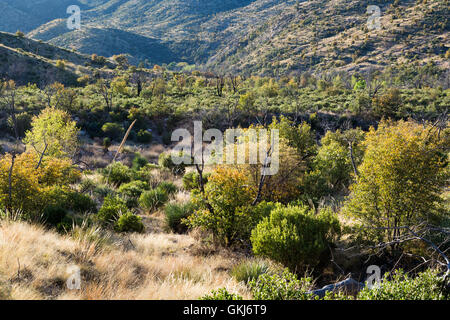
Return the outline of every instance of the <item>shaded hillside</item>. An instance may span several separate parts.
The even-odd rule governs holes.
[[[64,18],[68,16],[66,11],[69,6],[74,4],[79,5],[82,10],[88,10],[91,6],[95,6],[106,1],[98,0],[16,0],[0,0],[0,7],[2,10],[2,18],[0,21],[0,31],[15,32],[19,29],[24,32],[28,32],[52,20],[59,18]]]
[[[115,68],[115,63],[108,61],[101,65],[95,64],[90,57],[42,42],[6,33],[0,32],[0,78],[7,78],[15,80],[18,84],[23,85],[30,83],[36,83],[39,85],[43,85],[57,81],[69,85],[75,85],[77,77],[91,72],[90,67],[98,67]]]
[[[136,64],[141,61],[148,60],[155,63],[168,63],[179,60],[184,60],[177,53],[173,52],[169,45],[162,42],[156,39],[142,36],[138,34],[118,29],[106,28],[85,28],[72,32],[67,32],[53,38],[48,34],[60,30],[68,30],[64,28],[65,21],[59,19],[57,23],[51,21],[49,31],[36,34],[48,40],[50,38],[50,43],[64,47],[70,48],[85,54],[90,54],[94,53],[108,57],[119,54],[125,53],[131,56],[130,62]]]
[[[98,29],[104,30],[103,34],[111,32],[112,43],[108,43],[103,51],[105,56],[110,56],[117,52],[130,54],[135,58],[131,61],[143,60],[147,59],[158,64],[165,63],[168,58],[172,61],[186,61],[198,64],[205,63],[214,51],[228,38],[246,34],[247,27],[257,24],[279,13],[288,3],[292,4],[294,1],[267,0],[245,1],[227,0],[202,2],[197,0],[183,1],[178,0],[154,1],[137,0],[139,1],[109,1],[90,10],[82,12],[82,32],[68,30],[65,26],[65,20],[53,20],[30,32],[27,36],[51,42],[56,45],[74,48],[85,53],[98,53]],[[170,48],[171,53],[169,57],[164,51],[159,55],[166,59],[159,59],[155,48],[145,49],[133,54],[129,49],[128,40],[117,40],[119,30],[123,30],[128,32],[127,38],[132,34],[140,34],[139,40],[145,43],[154,42],[157,38],[163,46]],[[132,46],[142,46],[138,42],[134,42]]]

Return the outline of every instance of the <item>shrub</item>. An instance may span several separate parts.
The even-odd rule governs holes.
[[[308,292],[312,286],[312,280],[306,277],[299,280],[296,276],[285,269],[281,275],[276,274],[272,275],[266,273],[262,275],[257,279],[251,280],[248,284],[255,300],[307,300],[311,298],[311,296]]]
[[[148,131],[144,130],[139,130],[138,134],[137,135],[137,141],[144,144],[148,144],[152,142],[153,138],[152,133]]]
[[[14,167],[11,178],[11,199],[9,196],[9,171],[11,167],[12,160],[12,156],[7,154],[0,159],[0,204],[1,208],[5,208],[19,210],[30,213],[35,213],[41,206],[42,189],[39,183],[39,177],[38,173],[35,169],[35,157],[29,153],[24,153],[16,157]]]
[[[152,164],[148,163],[148,164],[138,170],[133,170],[133,180],[138,180],[146,182],[152,182],[153,184],[153,177],[152,170],[155,169],[160,168],[156,165]]]
[[[178,189],[177,188],[173,183],[169,182],[161,182],[158,186],[159,190],[160,189],[167,193],[165,194],[171,195],[177,192]]]
[[[60,159],[51,157],[45,158],[40,167],[36,170],[36,166],[39,160],[35,153],[26,152],[16,156],[11,177],[11,200],[9,196],[9,173],[12,161],[12,157],[8,154],[0,159],[0,206],[3,208],[22,210],[29,219],[31,217],[36,218],[38,213],[42,213],[43,209],[48,205],[54,205],[71,210],[65,203],[67,200],[66,194],[67,190],[63,192],[64,198],[58,202],[51,201],[51,195],[55,188],[63,190],[65,185],[75,181],[79,178],[79,174],[74,169],[70,161],[66,159]]]
[[[87,195],[81,193],[75,192],[69,192],[67,195],[66,205],[68,209],[78,213],[87,213],[85,212],[96,213],[97,211],[97,206],[94,200],[93,200]]]
[[[104,150],[105,153],[108,152],[110,147],[111,147],[112,143],[110,138],[109,137],[105,137],[103,140],[103,143],[102,143]]]
[[[242,234],[242,227],[248,225],[248,216],[240,214],[242,211],[242,207],[249,206],[255,197],[255,192],[252,188],[248,186],[248,176],[242,171],[237,169],[226,167],[218,167],[211,176],[208,183],[205,187],[205,195],[197,194],[195,200],[200,203],[207,202],[212,210],[207,207],[198,210],[188,218],[188,225],[191,227],[200,227],[213,233],[215,237],[224,244],[228,245],[239,238]]]
[[[183,183],[183,187],[184,189],[189,191],[200,188],[200,177],[198,173],[194,171],[192,171],[185,174],[182,179]],[[203,183],[205,186],[208,181],[210,174],[203,174]]]
[[[55,227],[60,223],[61,223],[68,213],[67,210],[61,207],[57,206],[49,206],[44,209],[44,210],[42,218],[45,224],[49,225],[50,226]]]
[[[231,272],[232,275],[237,281],[247,283],[253,280],[257,280],[260,276],[269,272],[269,266],[267,262],[263,260],[254,260],[242,262],[233,268]]]
[[[56,230],[60,233],[64,234],[65,233],[70,232],[77,223],[77,221],[73,218],[67,215],[67,216],[64,217],[61,222],[59,222],[56,226]]]
[[[206,295],[200,298],[200,300],[243,300],[242,296],[241,296],[237,294],[229,293],[226,288],[221,288],[216,291],[214,290],[213,289],[209,295]]]
[[[22,31],[18,30],[17,30],[15,34],[16,37],[23,38],[25,37],[25,35]]]
[[[66,65],[64,61],[65,60],[57,60],[56,65],[57,68],[60,69],[64,70],[66,66]]]
[[[136,232],[140,233],[144,231],[144,226],[142,222],[142,218],[129,212],[125,214],[120,216],[114,227],[115,231],[120,232]]]
[[[150,212],[162,206],[168,201],[168,197],[167,193],[163,190],[159,188],[157,188],[145,192],[140,196],[139,201],[140,206]]]
[[[44,157],[40,167],[39,168],[39,179],[40,183],[44,185],[49,186],[57,185],[62,186],[77,183],[81,178],[81,174],[73,165],[70,159],[61,159],[53,157]],[[36,156],[36,161],[38,161],[37,158]]]
[[[161,167],[169,169],[174,175],[182,175],[185,173],[185,169],[186,165],[182,163],[183,164],[176,164],[173,162],[172,155],[169,153],[161,153],[159,157],[159,161],[158,162]]]
[[[449,287],[445,285],[443,278],[437,276],[437,272],[433,270],[428,270],[419,274],[416,278],[411,278],[401,270],[395,272],[390,280],[388,278],[390,274],[386,274],[380,286],[376,286],[370,290],[367,286],[357,295],[357,299],[362,300],[448,300],[450,297]]]
[[[351,186],[352,195],[343,210],[362,224],[371,228],[363,228],[360,234],[367,240],[373,242],[389,241],[403,236],[408,230],[393,229],[402,226],[412,226],[427,221],[431,221],[442,200],[440,196],[443,187],[447,186],[448,172],[447,164],[448,154],[442,151],[449,147],[449,139],[448,130],[438,134],[431,125],[425,127],[411,121],[402,121],[396,122],[382,121],[376,130],[372,128],[366,135],[364,143],[366,150],[362,163],[359,167],[359,176],[356,183]],[[399,246],[394,244],[391,248],[395,249]]]
[[[29,113],[25,112],[19,114],[17,114],[15,119],[18,133],[19,137],[24,137],[26,132],[31,129],[31,125],[32,117]],[[7,121],[8,125],[11,130],[11,133],[14,134],[14,122],[10,116]]]
[[[396,88],[390,88],[387,92],[382,95],[379,95],[373,98],[373,111],[375,115],[381,118],[395,118],[400,107],[403,103],[403,99],[402,99],[400,90]]]
[[[128,213],[128,209],[126,205],[125,201],[117,197],[109,196],[105,198],[104,202],[97,215],[98,221],[104,225],[108,225],[114,223],[118,220],[121,215]]]
[[[149,186],[147,182],[141,181],[132,181],[132,182],[125,184],[121,185],[119,189],[119,192],[126,201],[129,208],[137,207],[138,205],[138,200],[141,195],[144,191],[149,189]]]
[[[168,132],[164,132],[162,135],[162,142],[166,145],[170,145],[172,141],[171,142],[171,138],[172,138],[170,133]]]
[[[287,207],[279,207],[272,210],[270,216],[263,219],[252,232],[251,237],[251,241],[253,248],[255,254],[267,257],[279,262],[294,270],[308,266],[316,266],[320,261],[320,257],[328,248],[328,243],[332,240],[332,236],[340,231],[338,220],[330,210],[322,210],[317,216],[314,211],[305,206],[301,207],[289,206]]]
[[[102,171],[103,176],[105,180],[117,185],[121,185],[121,184],[130,182],[132,177],[132,173],[129,167],[125,165],[120,162],[113,162],[104,169]]]
[[[237,208],[236,212],[236,216],[239,223],[237,224],[236,228],[237,234],[239,238],[245,240],[249,240],[251,235],[252,230],[261,222],[263,218],[270,216],[271,211],[281,204],[263,201],[255,206],[250,205]]]
[[[261,191],[261,199],[268,201],[274,201],[283,203],[287,203],[298,198],[300,194],[298,188],[300,180],[303,176],[307,167],[307,161],[301,157],[299,151],[295,148],[289,145],[287,140],[283,138],[280,138],[279,145],[279,150],[274,150],[275,154],[271,155],[280,161],[274,161],[270,166],[271,170],[276,170],[276,174],[271,175],[270,179],[266,179]],[[241,166],[247,171],[247,175],[250,179],[249,183],[253,188],[257,189],[261,180],[262,170],[262,164],[250,164],[248,163]],[[257,150],[258,146],[255,145],[251,150]],[[304,156],[308,159],[310,155],[305,154]]]
[[[136,153],[134,159],[133,157],[132,165],[132,169],[136,171],[137,171],[144,167],[148,164],[148,161],[138,153]]]
[[[194,212],[195,206],[190,202],[183,204],[168,204],[165,208],[166,222],[170,229],[174,232],[179,233],[183,233],[187,231],[187,226],[183,220],[187,218]]]
[[[122,138],[123,134],[124,134],[124,130],[123,126],[117,123],[105,123],[102,127],[101,129],[104,134],[108,137],[113,140],[117,140],[121,138]]]
[[[100,185],[96,185],[93,191],[94,196],[101,198],[104,198],[108,196],[112,196],[116,194],[115,190],[111,187],[105,184],[98,184]]]

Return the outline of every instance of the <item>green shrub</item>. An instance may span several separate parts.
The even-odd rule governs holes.
[[[178,190],[176,186],[173,183],[164,181],[159,184],[157,188],[158,188],[167,193],[165,194],[171,195],[177,192]]]
[[[133,170],[138,171],[142,168],[146,166],[148,163],[148,161],[138,153],[136,153],[134,158],[133,159],[132,164],[132,168]]]
[[[216,291],[214,290],[208,295],[206,295],[200,298],[200,300],[243,300],[242,296],[241,296],[237,294],[229,293],[226,288],[221,288]]]
[[[159,188],[157,188],[145,192],[140,196],[139,201],[140,206],[150,212],[162,206],[168,201],[168,197],[167,193],[163,190]]]
[[[117,197],[109,196],[105,198],[104,202],[97,215],[98,221],[104,225],[108,225],[116,222],[122,214],[128,213],[128,209],[126,205],[125,201]]]
[[[162,135],[162,142],[166,145],[170,145],[172,141],[171,140],[171,134],[168,132],[164,132]]]
[[[250,261],[246,261],[242,262],[236,266],[232,269],[231,274],[238,282],[242,282],[247,283],[252,280],[257,280],[260,276],[269,272],[269,265],[266,261],[262,260],[254,260]]]
[[[100,197],[100,198],[104,198],[108,196],[112,196],[115,195],[115,190],[111,187],[105,184],[101,184],[96,186],[95,187],[93,191],[92,191],[94,195]]]
[[[134,181],[121,185],[119,188],[119,193],[125,197],[134,198],[139,198],[144,191],[149,189],[149,185],[148,183],[143,181],[137,180],[138,181]]]
[[[270,216],[263,219],[252,232],[251,239],[254,253],[263,256],[270,258],[285,265],[293,270],[300,269],[308,266],[313,267],[319,263],[321,255],[328,249],[328,245],[334,235],[340,232],[340,228],[338,220],[330,210],[322,210],[317,216],[314,211],[305,206],[301,207],[289,206],[287,207],[279,207],[272,210]]]
[[[116,222],[114,227],[115,231],[120,232],[136,232],[140,233],[144,231],[144,226],[142,222],[142,218],[129,212],[127,214],[121,215],[117,222]]]
[[[268,202],[264,201],[254,206],[247,206],[239,207],[236,211],[236,216],[239,222],[236,226],[237,235],[242,239],[246,241],[250,239],[251,233],[254,228],[265,218],[270,216],[271,211],[280,205],[273,202]]]
[[[101,129],[104,134],[108,137],[113,140],[116,140],[121,139],[124,133],[124,129],[123,126],[117,123],[105,123],[102,127]]]
[[[296,276],[285,269],[281,275],[275,274],[274,275],[266,274],[261,275],[258,279],[254,279],[249,281],[248,285],[255,300],[306,300],[311,299],[311,295],[307,293],[312,286],[312,280],[306,277],[299,280]]]
[[[121,184],[130,182],[131,181],[132,173],[131,169],[127,166],[123,164],[120,162],[113,162],[104,169],[102,171],[105,181],[109,181],[109,182],[117,185],[121,185]]]
[[[144,191],[149,189],[149,186],[147,182],[136,180],[138,181],[133,181],[126,184],[121,185],[119,189],[119,192],[122,197],[126,200],[127,205],[129,208],[133,208],[138,206],[138,200],[141,195]]]
[[[159,157],[159,161],[158,162],[161,167],[169,169],[174,175],[183,175],[185,172],[186,165],[182,163],[183,164],[176,164],[173,162],[172,155],[169,153],[161,153]]]
[[[63,221],[59,222],[56,226],[56,229],[59,233],[64,234],[71,231],[73,228],[77,223],[76,219],[73,218],[69,216],[65,216],[62,220]]]
[[[43,214],[42,218],[45,224],[49,225],[50,226],[55,227],[65,218],[68,213],[67,210],[59,206],[54,206],[52,205],[45,208]]]
[[[109,137],[105,137],[103,140],[103,145],[102,143],[105,153],[108,152],[110,147],[111,147],[112,143],[110,138]]]
[[[184,189],[189,191],[200,188],[200,177],[198,173],[194,171],[192,171],[185,174],[182,179],[183,183],[183,187]],[[203,183],[205,186],[208,181],[210,174],[203,174]]]
[[[68,209],[78,213],[87,213],[85,212],[96,213],[97,211],[97,206],[94,200],[89,197],[88,195],[76,192],[70,192],[67,197],[67,203]]]
[[[140,180],[146,182],[152,181],[153,177],[151,170],[154,169],[160,168],[156,165],[148,163],[143,167],[137,170],[133,170],[133,180]]]
[[[153,138],[152,133],[145,130],[140,130],[137,135],[137,141],[144,144],[148,144],[152,142]]]
[[[194,212],[195,208],[194,204],[190,202],[183,204],[170,204],[166,205],[165,210],[166,222],[168,226],[173,232],[178,233],[182,233],[187,232],[188,226],[182,221],[191,215]]]
[[[80,183],[80,189],[82,193],[87,192],[93,192],[97,186],[95,181],[89,178],[84,178]]]
[[[428,270],[419,274],[416,278],[411,278],[401,270],[400,270],[393,273],[392,278],[388,280],[389,274],[386,274],[380,286],[376,286],[371,289],[367,287],[360,291],[356,298],[360,300],[448,300],[450,297],[450,292],[448,288],[448,282],[446,287],[442,278],[437,276],[437,272],[433,270]]]
[[[15,134],[14,129],[15,126],[16,125],[19,137],[24,137],[26,132],[32,128],[31,124],[32,122],[32,115],[26,112],[22,112],[24,113],[17,114],[15,120],[15,124],[11,116],[8,118],[7,122],[12,134]]]
[[[63,187],[56,186],[49,189],[46,193],[46,203],[51,206],[60,207],[66,210],[72,211],[76,213],[97,212],[97,209],[95,201],[91,199],[88,195],[71,190]]]
[[[238,241],[244,237],[248,228],[251,230],[253,227],[251,224],[252,218],[248,212],[252,210],[243,210],[243,207],[250,207],[255,197],[255,193],[253,189],[249,187],[248,175],[243,171],[234,168],[226,167],[218,167],[209,179],[208,183],[205,187],[205,193],[193,192],[194,200],[201,204],[207,202],[208,206],[204,205],[192,215],[189,217],[188,222],[189,227],[194,228],[198,227],[211,232],[218,241],[227,246],[234,242]]]

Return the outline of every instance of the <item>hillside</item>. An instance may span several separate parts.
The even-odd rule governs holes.
[[[294,3],[294,1],[266,0],[248,1],[216,1],[200,2],[195,0],[185,1],[174,0],[166,1],[140,1],[109,1],[90,10],[83,11],[82,19],[83,27],[81,31],[71,31],[65,28],[65,20],[53,20],[29,32],[28,36],[47,41],[57,45],[73,48],[85,53],[98,53],[94,39],[98,39],[98,30],[105,30],[102,42],[107,42],[106,57],[116,53],[129,53],[135,58],[130,60],[135,63],[147,59],[154,63],[162,64],[168,60],[177,62],[182,61],[199,64],[206,62],[212,53],[226,38],[240,34],[245,35],[247,26],[255,24],[280,12],[279,6],[286,7],[287,3]],[[171,50],[172,54],[163,59],[158,56],[158,48],[137,49],[138,54],[127,51],[130,46],[136,45],[136,41],[132,43],[128,37],[118,35],[119,30],[126,31],[126,35],[135,34],[140,35],[139,40],[145,43],[157,39],[165,46]]]
[[[317,0],[307,1],[256,0],[236,1],[186,1],[174,0],[144,1],[90,0],[78,1],[82,11],[82,30],[71,30],[66,28],[65,2],[49,0],[27,5],[25,1],[2,0],[0,4],[5,6],[7,24],[0,25],[0,30],[12,32],[22,28],[31,38],[43,40],[55,45],[76,50],[84,54],[97,54],[109,57],[115,54],[126,53],[130,55],[130,62],[137,64],[141,61],[147,61],[152,64],[161,64],[173,62],[185,62],[220,72],[242,72],[272,75],[310,71],[317,72],[334,68],[345,70],[366,70],[372,68],[383,68],[394,63],[406,63],[413,58],[419,65],[432,61],[445,68],[449,67],[445,54],[449,48],[449,0],[417,1],[413,0],[397,1],[384,0],[372,1]],[[381,30],[367,30],[367,23],[370,14],[366,13],[368,5],[378,5],[381,10]],[[52,10],[41,10],[47,6]]]
[[[370,68],[383,68],[396,63],[407,63],[412,60],[417,64],[433,62],[448,69],[450,64],[444,55],[450,47],[449,2],[445,0],[429,1],[402,1],[398,6],[391,1],[327,1],[317,0],[304,2],[288,8],[267,23],[253,27],[244,38],[228,39],[208,61],[207,66],[213,67],[227,71],[243,71],[267,74],[285,74],[293,71],[316,70],[320,71],[334,68],[345,70],[366,70]],[[368,31],[366,9],[369,4],[377,4],[381,9],[381,30]]]
[[[106,61],[104,65],[94,63],[90,57],[45,43],[7,33],[0,32],[0,78],[9,78],[14,80],[20,85],[24,85],[30,82],[40,85],[51,83],[56,81],[64,84],[75,85],[78,77],[92,72],[89,67],[99,68],[105,66],[107,69],[116,67],[114,63],[110,61]],[[63,63],[58,66],[58,60]]]

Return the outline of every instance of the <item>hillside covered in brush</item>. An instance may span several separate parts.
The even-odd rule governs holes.
[[[276,75],[292,72],[321,71],[336,68],[346,70],[365,70],[375,67],[380,68],[413,60],[419,64],[432,62],[448,69],[448,59],[445,55],[449,48],[449,0],[406,1],[345,1],[341,0],[285,1],[274,0],[220,1],[175,0],[155,1],[120,1],[92,0],[78,1],[82,11],[82,30],[69,30],[66,26],[67,13],[61,1],[55,6],[51,0],[26,5],[19,1],[4,1],[7,5],[6,19],[17,22],[0,25],[0,29],[11,32],[21,29],[30,37],[88,54],[94,53],[108,57],[117,54],[129,54],[131,62],[137,64],[143,60],[153,64],[166,64],[184,62],[220,72],[243,72],[255,74]],[[368,30],[367,21],[370,15],[367,11],[368,5],[378,5],[381,10],[381,30]],[[27,19],[27,23],[17,23],[19,12],[25,17],[32,12],[34,17]],[[45,6],[52,10],[41,10]]]
[[[76,85],[78,78],[84,75],[89,75],[100,68],[106,73],[117,65],[114,61],[110,61],[106,59],[97,57],[96,55],[92,56],[83,55],[66,49],[57,47],[43,42],[27,38],[19,33],[15,35],[7,33],[0,32],[0,78],[8,78],[13,80],[22,85],[29,83],[35,83],[40,86],[44,86],[51,83],[58,82],[68,85]]]

